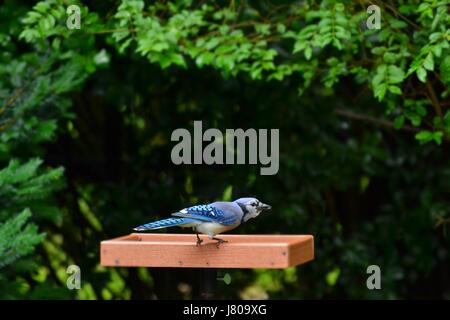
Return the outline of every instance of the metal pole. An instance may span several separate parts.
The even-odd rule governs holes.
[[[207,300],[214,299],[216,298],[215,293],[216,293],[217,277],[217,269],[211,268],[200,269],[200,298],[203,299]]]

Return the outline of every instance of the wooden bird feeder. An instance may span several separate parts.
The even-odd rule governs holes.
[[[198,268],[201,274],[200,285],[200,298],[205,299],[215,298],[217,280],[224,280],[217,277],[217,268],[289,268],[313,260],[314,256],[314,240],[312,235],[220,235],[221,239],[229,241],[217,247],[215,240],[210,240],[204,235],[200,236],[203,241],[202,245],[196,246],[196,238],[194,234],[159,234],[133,233],[129,235],[101,242],[101,265],[109,267],[149,267]]]
[[[220,238],[229,242],[216,247],[216,240],[209,240],[207,236],[202,235],[203,242],[200,246],[196,246],[196,237],[192,234],[155,234],[133,233],[129,235],[101,242],[101,265],[111,267],[163,267],[188,268],[289,268],[313,260],[314,256],[314,241],[312,235],[221,235]]]

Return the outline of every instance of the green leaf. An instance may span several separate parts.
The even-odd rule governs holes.
[[[432,33],[429,37],[430,42],[434,42],[443,36],[444,35],[440,32],[436,32]]]
[[[433,133],[429,131],[425,130],[418,132],[415,136],[415,138],[421,142],[427,142],[433,139]]]
[[[403,93],[402,92],[400,88],[400,87],[392,85],[391,84],[388,88],[391,93],[399,95]]]
[[[262,79],[261,78],[262,72],[262,68],[258,67],[253,67],[250,73],[251,78],[254,80]]]
[[[326,281],[329,286],[335,286],[339,278],[340,274],[340,268],[336,267],[331,271],[327,273],[326,277]]]
[[[39,2],[32,8],[35,10],[41,13],[46,13],[49,8],[50,10],[50,4],[48,2],[42,1],[40,2]]]
[[[220,43],[220,42],[219,38],[215,37],[211,38],[206,42],[205,48],[208,50],[211,50],[217,47]],[[198,43],[197,46],[200,46]]]
[[[440,75],[442,80],[444,84],[449,85],[450,85],[450,56],[447,56],[441,61],[440,66]]]
[[[343,12],[345,9],[345,8],[344,4],[340,3],[336,3],[335,8],[335,10],[339,12]]]
[[[431,141],[435,141],[435,143],[439,145],[442,143],[443,133],[444,132],[438,131],[432,132],[427,130],[423,130],[416,134],[415,137],[418,140],[422,143],[426,143]]]
[[[228,186],[227,186],[223,193],[222,197],[222,201],[232,201],[232,193],[233,189],[232,185]]]
[[[270,29],[271,25],[269,24],[256,24],[254,27],[256,32],[262,35],[266,35],[270,34]]]
[[[443,132],[439,131],[437,131],[433,133],[433,140],[437,143],[435,144],[441,145],[443,136]]]
[[[425,69],[423,67],[419,67],[416,71],[417,76],[420,81],[425,83],[426,81],[426,77],[427,73]]]
[[[401,129],[403,126],[405,121],[405,117],[402,115],[400,116],[399,116],[394,120],[394,124],[393,125],[395,129]]]
[[[420,105],[417,105],[415,108],[415,112],[419,115],[423,117],[427,115],[427,109],[424,107]]]
[[[389,83],[393,84],[400,83],[403,81],[405,75],[404,71],[400,68],[396,66],[392,65],[391,64],[388,68]]]
[[[286,26],[282,23],[278,23],[277,26],[277,32],[281,34],[284,34],[286,31]]]
[[[179,66],[186,67],[187,67],[186,62],[182,55],[180,54],[176,54],[174,53],[170,55],[169,54],[171,62]]]
[[[398,55],[390,52],[386,52],[383,57],[384,62],[389,63],[395,63],[397,60],[398,59]]]
[[[386,83],[382,83],[382,84],[376,86],[374,90],[374,94],[376,98],[377,97],[379,101],[382,101],[385,95],[388,88],[388,85]]]
[[[199,55],[198,56],[195,61],[196,63],[200,68],[204,66],[205,65],[210,65],[214,59],[215,55],[209,52],[205,52]]]
[[[390,27],[393,28],[400,29],[408,27],[408,24],[405,22],[404,21],[395,19],[392,19],[388,22],[390,23]]]
[[[422,117],[414,113],[409,113],[404,115],[410,120],[413,125],[413,126],[417,127],[420,126],[420,125],[422,121]]]
[[[23,22],[26,24],[32,24],[37,22],[41,20],[42,16],[43,17],[41,13],[36,12],[32,11],[30,11],[29,13],[28,11],[27,17],[23,19]]]
[[[434,69],[434,63],[433,54],[431,53],[429,53],[425,59],[423,64],[424,68],[430,71],[433,71]]]
[[[304,52],[305,58],[308,60],[310,60],[312,55],[312,51],[311,47],[308,46],[308,48],[307,46]]]

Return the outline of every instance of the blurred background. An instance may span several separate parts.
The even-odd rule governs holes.
[[[314,234],[316,259],[304,266],[282,270],[220,270],[218,274],[230,273],[231,283],[218,282],[219,298],[258,299],[450,299],[449,225],[450,221],[449,103],[450,63],[448,47],[450,19],[447,1],[234,1],[32,1],[4,1],[0,5],[0,299],[187,299],[199,296],[198,271],[191,269],[104,268],[99,265],[99,241],[128,234],[136,226],[190,205],[254,195],[273,206],[272,212],[232,232],[240,233]],[[260,176],[259,165],[174,165],[169,157],[175,142],[170,141],[171,132],[178,128],[192,129],[194,120],[203,120],[203,128],[276,128],[280,130],[280,171],[274,176]],[[382,275],[382,290],[367,290],[367,266],[380,265]],[[66,268],[73,263],[81,268],[81,290],[68,290]],[[365,22],[372,14],[365,10],[374,3],[381,12],[381,29],[370,30]],[[80,7],[80,29],[69,27],[77,24],[76,11],[66,12],[71,3]]]

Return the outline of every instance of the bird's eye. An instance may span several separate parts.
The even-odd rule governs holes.
[[[258,203],[252,203],[251,206],[255,207],[257,204]]]

